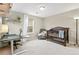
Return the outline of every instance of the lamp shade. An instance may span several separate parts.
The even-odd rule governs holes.
[[[0,33],[7,33],[8,31],[8,25],[1,25],[0,28]]]

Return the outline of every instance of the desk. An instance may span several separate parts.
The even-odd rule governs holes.
[[[11,54],[13,54],[14,50],[13,46],[14,42],[14,40],[18,40],[19,36],[17,35],[10,35],[8,36],[7,36],[0,40],[1,41],[10,41],[11,43]]]

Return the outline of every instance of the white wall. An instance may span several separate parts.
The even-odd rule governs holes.
[[[24,17],[23,19],[24,14],[18,12],[12,11],[11,11],[9,15],[8,21],[7,19],[6,21],[4,17],[4,21],[6,25],[7,23],[9,27],[9,33],[18,34],[19,34],[20,30],[22,27],[22,22],[16,21],[14,20],[17,20],[18,15],[20,18],[21,16],[21,21],[23,21]]]
[[[2,24],[2,17],[0,17],[0,24]]]
[[[28,16],[26,15],[24,15],[23,23],[22,28],[22,34],[25,38],[27,36],[27,32],[28,22]]]
[[[50,29],[54,27],[61,26],[65,27],[69,27],[69,37],[70,43],[74,43],[73,44],[75,43],[75,39],[76,35],[75,36],[76,32],[75,30],[76,24],[76,23],[74,19],[72,18],[74,17],[70,17],[64,14],[67,14],[65,13],[61,14],[53,16],[52,16],[45,18],[44,23],[44,25],[46,29]]]
[[[8,22],[7,23],[9,27],[9,33],[12,34],[19,34],[20,32],[20,28],[22,27],[20,23]]]
[[[43,22],[42,24],[43,20],[39,18],[36,18],[34,21],[34,31],[36,34],[39,33],[40,29],[43,28]]]

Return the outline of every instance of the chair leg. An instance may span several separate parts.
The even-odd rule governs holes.
[[[15,41],[14,40],[14,45],[15,49],[17,49],[17,45]]]
[[[17,45],[15,47],[17,50]]]

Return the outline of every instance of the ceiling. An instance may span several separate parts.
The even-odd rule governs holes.
[[[41,17],[46,17],[54,15],[65,12],[79,8],[79,3],[14,3],[11,10],[14,11],[25,13],[36,16]],[[40,6],[45,6],[45,9],[42,11],[40,10]]]

